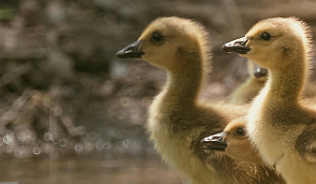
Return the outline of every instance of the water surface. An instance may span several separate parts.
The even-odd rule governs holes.
[[[19,182],[19,184],[188,184],[179,173],[179,172],[166,166],[157,158],[136,159],[132,158],[116,159],[109,160],[102,159],[80,158],[58,158],[54,159],[46,158],[18,158],[0,159],[1,166],[0,173],[0,182]]]

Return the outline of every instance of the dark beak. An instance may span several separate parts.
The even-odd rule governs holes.
[[[255,65],[254,72],[254,76],[258,78],[262,77],[267,75],[268,71],[267,69],[263,68],[256,64]]]
[[[247,52],[251,50],[250,48],[246,46],[247,41],[248,43],[248,39],[247,37],[244,37],[237,39],[230,42],[226,43],[222,46],[222,49],[227,52],[235,52],[239,54],[247,54]]]
[[[223,141],[223,139],[226,134],[225,132],[220,132],[222,133],[218,133],[205,138],[201,140],[201,144],[203,145],[203,149],[206,151],[211,150],[218,150],[223,151],[225,150],[227,146],[226,142]]]
[[[138,49],[141,43],[141,41],[137,41],[133,43],[120,50],[116,53],[116,57],[121,58],[141,58],[141,57],[144,53],[145,52],[139,51],[138,50]]]

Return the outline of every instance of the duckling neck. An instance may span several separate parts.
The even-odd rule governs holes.
[[[294,103],[298,103],[307,77],[307,70],[306,63],[304,57],[299,58],[288,58],[286,62],[291,64],[270,69],[270,77],[264,91],[266,91],[266,100],[273,104],[275,102],[289,103],[293,104]]]
[[[164,103],[170,103],[177,106],[186,107],[194,105],[197,99],[198,94],[200,90],[200,85],[201,87],[203,73],[202,66],[194,66],[186,65],[178,69],[177,72],[168,72],[168,82],[166,86],[166,92],[164,96]],[[198,64],[194,61],[189,62],[189,63],[194,62],[191,64]]]
[[[163,91],[155,99],[153,106],[157,106],[160,110],[167,111],[179,111],[194,107],[197,101],[198,94],[203,81],[204,75],[204,60],[207,59],[201,51],[196,49],[200,48],[197,46],[195,51],[191,52],[180,50],[179,53],[174,61],[169,63],[177,63],[173,66],[167,68],[168,74],[167,82],[165,86]]]

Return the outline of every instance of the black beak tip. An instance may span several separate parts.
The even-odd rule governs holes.
[[[199,142],[201,143],[203,148],[205,152],[212,150],[224,151],[226,149],[227,145],[227,143],[223,141],[223,137],[227,134],[224,132],[220,132],[222,133],[218,133],[204,138]]]
[[[116,57],[124,59],[125,58],[141,58],[144,53],[144,52],[138,50],[139,47],[141,43],[141,41],[137,41],[133,43],[120,50],[116,53]]]
[[[246,47],[234,47],[229,44],[229,43],[227,43],[223,45],[221,49],[228,53],[232,53],[234,52],[238,54],[247,54],[248,52],[249,50],[250,52],[250,48]]]
[[[259,78],[264,76],[267,75],[259,72],[256,72],[254,73],[255,77]]]
[[[124,52],[124,50],[122,49],[118,51],[115,56],[118,58],[125,58],[124,55],[125,57]]]
[[[208,137],[204,138],[199,142],[202,143],[207,143],[211,141],[212,140]]]
[[[225,43],[227,44],[222,45],[221,49],[225,51],[226,52],[231,53],[232,51],[231,52],[229,45],[228,47],[228,43]]]
[[[259,67],[256,67],[254,71],[254,76],[258,78],[262,77],[267,75],[268,71],[267,69]]]
[[[116,57],[119,58],[125,59],[126,58],[141,58],[144,53],[145,52],[137,51],[133,51],[122,49],[120,50],[116,53]]]
[[[203,147],[204,151],[207,152],[213,150],[221,151],[225,151],[226,147],[227,149],[227,144],[224,142],[211,142],[213,143],[204,144]]]
[[[231,52],[235,52],[239,54],[247,54],[247,52],[251,50],[250,48],[246,46],[247,41],[248,43],[248,39],[247,37],[244,37],[237,39],[227,43],[223,44],[222,49],[223,50],[226,52],[231,53]]]

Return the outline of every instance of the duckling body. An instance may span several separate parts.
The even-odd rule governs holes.
[[[232,103],[241,104],[248,103],[250,102],[258,95],[260,91],[264,86],[267,79],[267,70],[259,67],[257,64],[257,66],[250,60],[247,61],[248,66],[248,70],[249,76],[246,81],[242,84],[236,89],[234,90],[230,96],[230,100]]]
[[[264,169],[241,164],[227,156],[220,154],[205,154],[200,145],[200,141],[202,138],[223,130],[227,122],[245,113],[245,107],[236,108],[230,105],[224,104],[220,102],[204,103],[198,100],[198,95],[206,73],[207,68],[207,64],[210,60],[207,35],[202,26],[190,20],[174,17],[162,18],[153,21],[144,31],[138,41],[128,46],[117,53],[118,57],[126,58],[126,57],[142,59],[147,61],[151,64],[164,69],[168,71],[168,79],[166,85],[159,95],[154,100],[150,108],[147,129],[150,134],[156,149],[164,161],[170,165],[175,167],[188,177],[195,184],[246,184],[251,183],[256,184],[260,184],[261,179],[257,172],[265,172]]]
[[[257,147],[264,161],[271,166],[275,166],[276,170],[280,173],[288,184],[312,184],[316,183],[316,150],[316,132],[314,127],[316,126],[316,112],[301,101],[301,94],[307,79],[311,48],[309,31],[305,23],[293,18],[273,18],[264,20],[258,23],[247,33],[245,37],[227,44],[223,46],[226,51],[231,49],[245,57],[252,60],[261,66],[269,70],[269,78],[265,87],[255,99],[250,109],[248,120],[247,129],[250,139]]]

